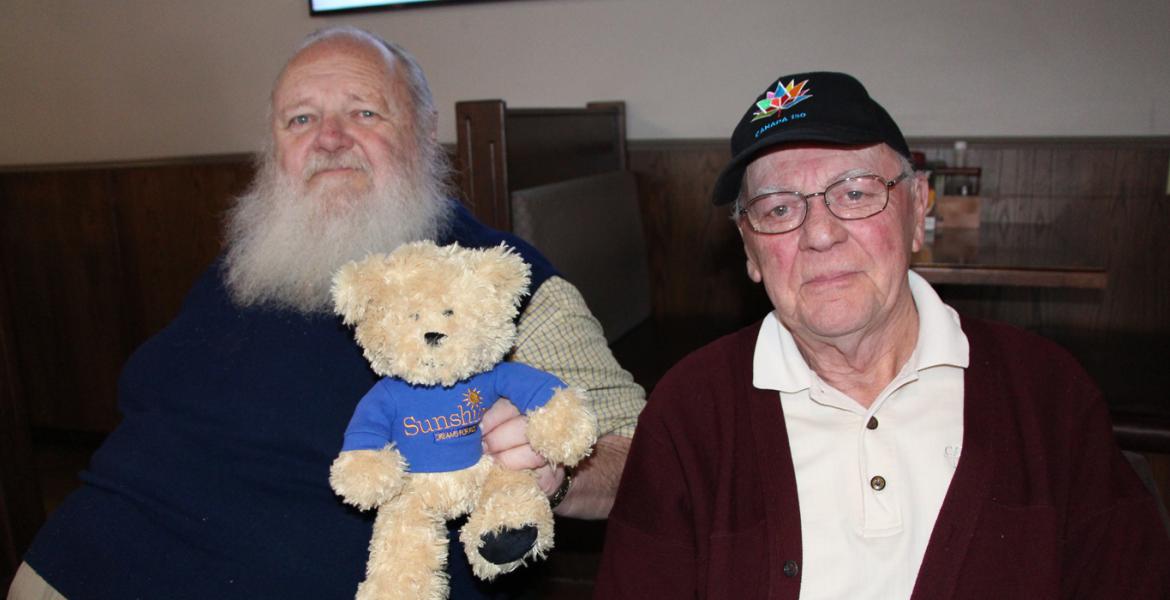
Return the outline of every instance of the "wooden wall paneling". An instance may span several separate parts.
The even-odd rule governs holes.
[[[1051,157],[1052,163],[1050,189],[1046,195],[1053,197],[1072,197],[1077,198],[1094,196],[1094,182],[1098,180],[1106,180],[1112,171],[1114,153],[1112,149],[1089,148],[1083,149],[1064,146],[1053,148]],[[1103,172],[1105,177],[1098,177]]]
[[[624,133],[624,103],[593,103],[586,109],[508,109],[507,122],[509,190],[517,190],[594,174],[599,174],[622,169],[624,153],[621,147]]]
[[[715,179],[730,155],[725,142],[630,142],[630,166],[639,176],[642,207],[652,279],[652,294],[656,320],[687,322],[686,326],[718,332],[726,332],[750,322],[766,313],[768,304],[762,290],[747,278],[742,245],[727,208],[712,206],[709,195]]]
[[[1155,183],[1159,179],[1164,186],[1170,150],[1145,150],[1141,158],[1118,154],[1106,188],[1117,190],[1091,199],[1097,204],[1081,212],[1092,222],[1089,226],[1103,242],[1107,252],[1110,285],[1098,316],[1100,328],[1118,344],[1130,335],[1142,332],[1170,334],[1170,264],[1158,256],[1157,244],[1170,224],[1164,193]]]
[[[223,218],[233,198],[245,190],[254,172],[249,156],[239,156],[231,160],[190,164],[135,167],[114,171],[113,180],[118,197],[117,212],[120,264],[126,283],[126,319],[129,324],[131,350],[166,325],[177,313],[193,282],[211,263],[222,249]]]
[[[1166,261],[1164,247],[1167,229],[1170,225],[1170,208],[1164,198],[1126,194],[1116,199],[1101,231],[1103,236],[1110,240],[1110,295],[1103,308],[1102,320],[1116,330],[1131,333],[1152,331],[1170,334],[1170,262]]]
[[[984,187],[980,194],[988,197],[1001,198],[1006,198],[1009,194],[1008,190],[1016,189],[1015,182],[1029,177],[1029,172],[1027,164],[1021,157],[1024,152],[1022,148],[1006,148],[993,154],[989,151],[982,153],[978,158],[981,162],[974,164],[987,165],[983,172],[983,179]],[[1008,217],[1004,221],[1011,221]]]
[[[948,287],[940,290],[946,300],[961,310],[1012,322],[1047,335],[1071,349],[1100,383],[1115,411],[1127,414],[1166,414],[1170,409],[1170,375],[1164,367],[1170,356],[1170,262],[1159,259],[1158,242],[1170,224],[1165,188],[1170,151],[1166,139],[1149,140],[1005,141],[973,142],[967,154],[984,167],[984,180],[990,195],[997,196],[985,217],[995,220],[1047,223],[1068,238],[1069,247],[1098,248],[1105,260],[1110,282],[1102,294],[1070,290],[1021,290]],[[932,154],[950,160],[954,154],[941,145]]]
[[[712,184],[728,155],[726,144],[713,145],[707,142],[670,141],[629,143],[629,168],[637,174],[651,288],[652,320],[611,346],[617,360],[633,372],[636,380],[650,391],[659,377],[689,352],[764,315],[766,311],[766,297],[745,275],[742,246],[725,207],[712,207],[708,196]]]
[[[1029,147],[1027,152],[1023,153],[1021,157],[1026,162],[1021,174],[1027,177],[1010,182],[1003,182],[1014,184],[1006,189],[1001,188],[1000,193],[1027,198],[1046,197],[1051,194],[1052,162],[1052,153],[1050,148],[1044,147]]]
[[[505,231],[512,231],[510,193],[514,191],[624,169],[627,161],[625,133],[625,104],[619,101],[590,103],[584,108],[507,108],[505,101],[495,99],[456,102],[457,143],[455,165],[463,198],[473,214],[484,224]]]
[[[464,101],[456,103],[456,126],[459,130],[454,165],[458,174],[459,184],[458,189],[463,190],[463,201],[468,205],[470,212],[486,225],[504,231],[511,231],[508,170],[504,162],[507,156],[507,135],[505,129],[505,103],[499,100]]]
[[[608,119],[605,127],[612,128],[609,140],[610,149],[602,153],[616,158],[615,170],[627,170],[629,165],[628,156],[627,122],[625,101],[595,101],[586,103],[586,110],[595,111],[605,114],[615,114],[616,118]]]
[[[16,350],[13,346],[10,305],[6,278],[0,275],[0,587],[6,590],[24,554],[43,520],[41,498],[36,481],[25,400],[16,363]],[[3,273],[4,254],[0,251],[0,273]]]
[[[12,292],[13,342],[33,425],[40,428],[100,432],[109,431],[116,423],[116,386],[122,363],[135,348],[172,319],[194,280],[220,251],[222,217],[232,198],[246,187],[253,173],[250,157],[239,155],[135,165],[103,165],[75,168],[65,167],[0,173],[0,210],[6,281]]]
[[[120,314],[123,285],[116,257],[116,235],[113,216],[114,197],[108,172],[79,170],[62,172],[11,173],[0,176],[0,211],[3,217],[0,229],[5,259],[5,277],[10,293],[14,341],[32,423],[38,426],[58,426],[82,430],[108,430],[114,423],[113,399],[118,369],[124,356],[124,329]]]

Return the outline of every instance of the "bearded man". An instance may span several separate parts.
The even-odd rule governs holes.
[[[558,515],[603,519],[609,511],[642,400],[642,391],[615,362],[581,296],[531,246],[512,236],[485,228],[447,194],[448,162],[435,138],[436,112],[424,75],[413,58],[400,48],[355,28],[330,28],[308,37],[282,70],[271,95],[272,139],[263,152],[255,181],[229,214],[227,252],[196,282],[176,320],[136,351],[124,368],[119,389],[122,422],[93,457],[81,489],[69,497],[40,532],[12,586],[9,598],[351,598],[362,578],[373,516],[346,508],[328,487],[328,470],[354,406],[376,380],[349,331],[331,311],[329,288],[333,272],[345,262],[422,238],[482,248],[507,242],[532,266],[532,284],[518,320],[518,342],[512,358],[552,372],[570,384],[589,390],[603,435],[593,457],[569,477],[561,466],[546,464],[524,441],[525,421],[511,405],[500,402],[481,422],[486,450],[508,468],[534,468]],[[489,592],[473,581],[461,550],[454,546],[449,558],[452,597],[473,597]]]

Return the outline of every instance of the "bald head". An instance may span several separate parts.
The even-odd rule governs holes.
[[[317,39],[311,43],[303,45],[288,59],[278,76],[273,88],[271,98],[273,103],[291,76],[310,65],[321,63],[328,63],[336,57],[343,57],[357,60],[363,63],[373,72],[383,79],[384,86],[399,85],[395,57],[381,45],[362,37],[338,34],[330,37]]]
[[[281,71],[271,94],[273,156],[287,176],[301,178],[310,186],[348,180],[349,189],[359,194],[369,187],[371,177],[387,177],[398,171],[436,160],[442,150],[436,142],[436,116],[427,82],[414,59],[403,49],[353,26],[324,29],[306,38]],[[316,162],[326,168],[314,168]]]
[[[308,312],[328,310],[331,275],[342,264],[375,251],[389,252],[405,241],[433,238],[444,228],[450,207],[448,200],[449,162],[435,135],[436,116],[426,80],[412,57],[401,49],[359,29],[344,27],[320,31],[305,40],[282,69],[271,93],[271,143],[263,156],[252,188],[236,202],[229,221],[228,286],[240,304],[271,303]]]
[[[437,127],[437,110],[425,75],[414,56],[400,46],[385,40],[365,30],[351,26],[339,26],[321,29],[303,39],[282,69],[273,87],[270,103],[275,101],[275,95],[290,68],[302,59],[332,49],[364,55],[370,61],[383,63],[387,77],[387,85],[401,86],[414,112],[413,121],[421,135],[433,138]]]

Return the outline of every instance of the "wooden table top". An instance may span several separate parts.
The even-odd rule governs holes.
[[[1107,284],[1106,259],[1102,243],[1091,235],[1076,235],[1056,225],[985,223],[976,229],[942,228],[935,230],[923,249],[912,256],[911,267],[931,283],[946,284],[1078,288],[1103,289]]]

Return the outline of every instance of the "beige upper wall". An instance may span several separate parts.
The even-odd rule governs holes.
[[[593,99],[624,99],[628,104],[631,138],[722,138],[761,88],[781,73],[817,69],[847,70],[858,76],[911,135],[1170,135],[1170,35],[1170,2],[1159,0],[982,1],[744,0],[527,0],[309,18],[306,0],[7,0],[0,14],[0,165],[134,159],[252,151],[260,144],[267,90],[287,54],[302,36],[324,25],[349,23],[368,28],[413,50],[428,73],[441,111],[440,139],[453,142],[453,103],[459,99],[503,97],[513,106],[579,105]]]

